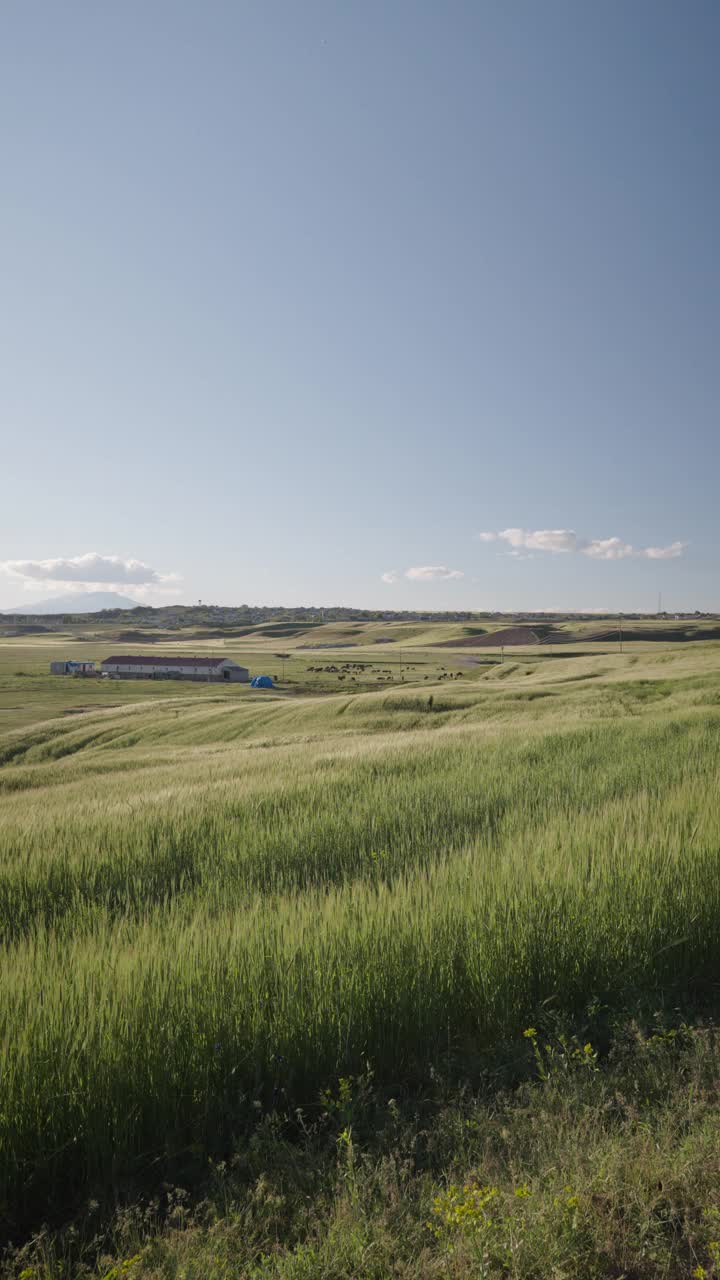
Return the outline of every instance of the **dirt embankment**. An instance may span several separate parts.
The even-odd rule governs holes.
[[[183,633],[180,638],[190,640],[196,640],[219,639],[224,638],[231,639],[244,637],[253,634],[258,634],[253,627],[237,628],[228,628],[198,629],[192,633]]]
[[[471,635],[456,639],[439,642],[435,647],[450,648],[495,648],[507,645],[536,645],[540,642],[540,638],[536,632],[527,627],[509,627],[481,635]]]
[[[505,628],[484,634],[467,635],[457,639],[440,642],[434,647],[455,648],[496,648],[508,646],[527,646],[569,644],[577,641],[578,637],[572,632],[555,629],[541,624],[537,629],[519,625]]]
[[[694,641],[720,640],[720,626],[710,626],[701,628],[659,627],[634,628],[622,626],[622,640],[629,642],[641,641],[652,642],[673,642],[684,643]],[[578,637],[581,641],[594,643],[620,641],[620,627],[596,632]]]
[[[154,633],[131,629],[111,633],[109,638],[114,641],[129,641],[146,644],[155,643],[161,638],[166,640],[166,637],[161,637]]]
[[[50,634],[52,629],[46,626],[31,624],[7,624],[0,630],[0,634],[9,637],[21,635],[31,635]]]

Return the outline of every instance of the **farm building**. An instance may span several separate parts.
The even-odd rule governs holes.
[[[94,661],[61,660],[59,661],[51,661],[50,666],[50,674],[63,675],[93,676],[97,675],[96,665]]]
[[[101,666],[102,673],[116,678],[175,679],[213,681],[248,682],[249,670],[220,655],[212,657],[142,655],[138,656],[111,656],[103,660]]]

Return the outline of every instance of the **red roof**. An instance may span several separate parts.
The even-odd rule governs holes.
[[[104,659],[101,665],[113,665],[154,666],[175,668],[192,666],[196,667],[213,668],[229,660],[223,655],[212,657],[179,656],[165,657],[153,655],[131,656],[124,655],[122,656],[111,656]]]

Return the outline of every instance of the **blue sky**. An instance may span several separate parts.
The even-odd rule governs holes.
[[[116,587],[139,599],[436,608],[656,608],[720,608],[718,487],[720,375],[720,150],[720,6],[713,0],[424,2],[420,0],[257,0],[123,0],[122,4],[9,0],[0,11],[0,608],[67,589]]]

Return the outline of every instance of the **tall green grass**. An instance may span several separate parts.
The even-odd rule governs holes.
[[[621,1008],[638,994],[677,997],[713,984],[720,964],[720,713],[711,706],[658,711],[633,719],[541,724],[524,708],[497,734],[472,725],[328,739],[326,733],[273,745],[209,739],[205,720],[196,744],[167,740],[164,723],[140,722],[134,744],[119,748],[117,732],[99,740],[83,728],[84,747],[57,759],[8,763],[0,776],[25,785],[6,788],[0,803],[0,1074],[0,1195],[8,1221],[105,1188],[154,1164],[158,1171],[181,1152],[212,1153],[253,1125],[259,1108],[311,1101],[338,1076],[372,1068],[379,1080],[400,1084],[419,1080],[440,1060],[478,1071],[545,1006],[572,1018],[594,1000]]]

